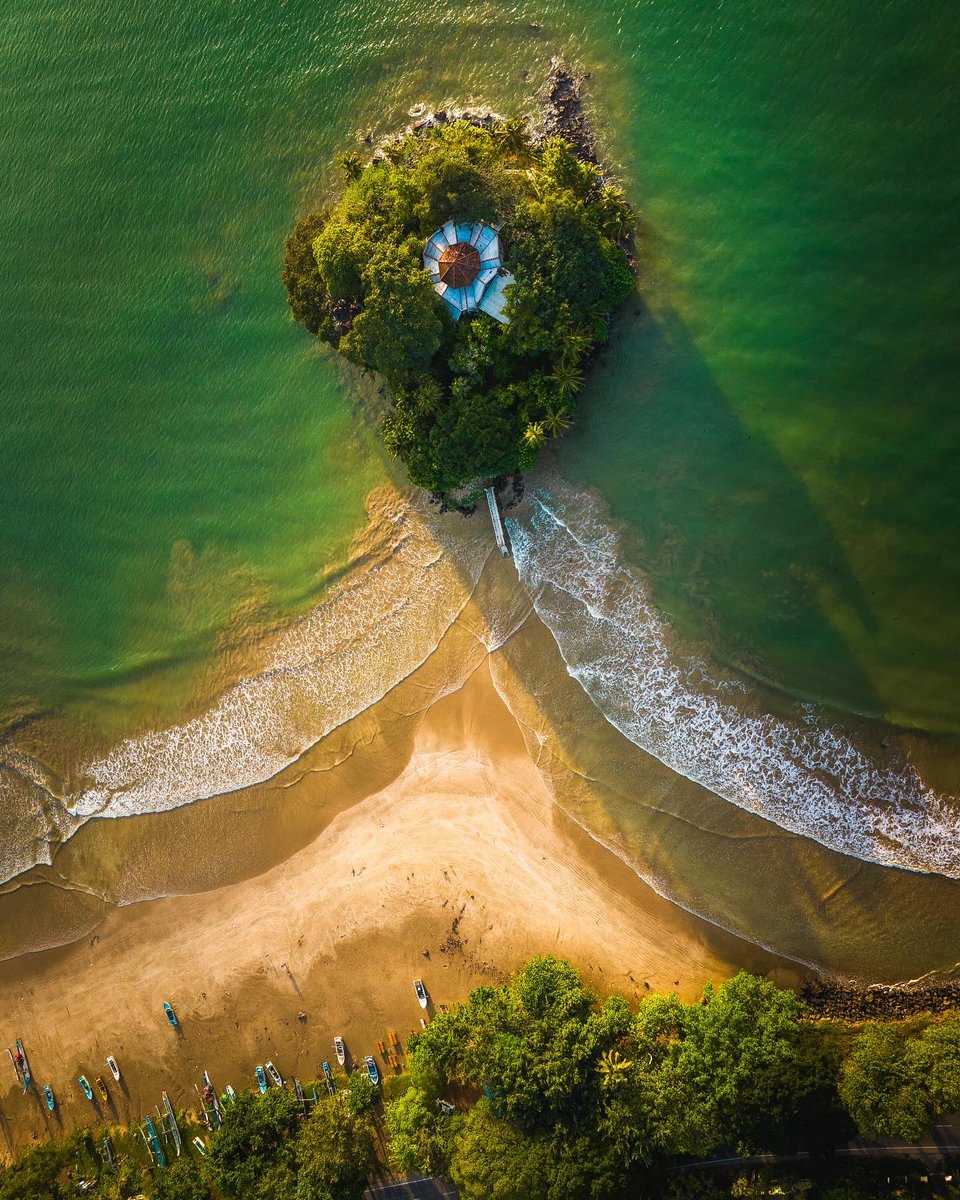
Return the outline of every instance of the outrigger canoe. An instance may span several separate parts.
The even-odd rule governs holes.
[[[120,1070],[114,1057],[111,1055],[106,1058],[107,1064],[115,1080],[119,1083],[121,1075]]]
[[[56,1103],[53,1091],[48,1084],[43,1087],[43,1092],[48,1110],[53,1111]]]
[[[19,1069],[22,1076],[22,1086],[24,1094],[28,1091],[32,1078],[28,1060],[21,1040],[17,1038],[16,1043],[17,1054],[16,1055],[16,1065]]]
[[[259,1090],[261,1094],[265,1094],[268,1087],[268,1083],[266,1075],[262,1066],[257,1065],[255,1069],[255,1074]]]
[[[428,1002],[428,995],[421,979],[415,979],[413,984],[420,1007],[426,1009]]]
[[[334,1040],[335,1055],[340,1066],[343,1066],[345,1062],[345,1046],[342,1037],[336,1036]]]
[[[163,1007],[168,1021],[172,1028],[177,1028],[178,1024],[178,1019],[171,1005],[167,1001],[163,1001]]]
[[[92,1089],[85,1076],[82,1075],[78,1077],[78,1081],[87,1099],[93,1102],[94,1098]]]
[[[271,1079],[278,1087],[283,1087],[283,1081],[282,1077],[271,1060],[267,1060],[265,1064],[265,1068]]]
[[[370,1080],[374,1085],[378,1085],[380,1081],[379,1071],[373,1056],[367,1055],[364,1060],[368,1076]]]

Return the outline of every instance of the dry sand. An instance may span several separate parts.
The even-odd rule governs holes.
[[[642,995],[645,983],[692,998],[707,979],[723,979],[743,966],[763,972],[783,971],[781,960],[712,927],[661,899],[620,862],[557,810],[528,756],[520,730],[495,689],[485,661],[462,689],[433,705],[419,729],[409,763],[391,785],[341,812],[314,842],[259,876],[209,892],[145,903],[110,912],[93,937],[59,950],[24,956],[0,967],[0,1036],[24,1038],[37,1082],[51,1084],[60,1100],[56,1119],[50,1120],[38,1091],[21,1096],[8,1066],[0,1096],[0,1121],[7,1151],[95,1118],[75,1079],[105,1074],[112,1103],[96,1120],[133,1119],[152,1109],[164,1087],[176,1105],[192,1106],[201,1070],[208,1069],[218,1087],[252,1085],[254,1064],[271,1058],[285,1075],[314,1078],[337,1033],[359,1059],[394,1029],[404,1041],[420,1018],[411,980],[422,975],[436,1008],[463,998],[474,985],[502,979],[534,953],[554,953],[571,959],[596,989]],[[115,1054],[123,1072],[123,1089],[114,1086],[104,1066],[107,1053]],[[167,1027],[161,1000],[173,1002],[182,1024],[179,1036]]]

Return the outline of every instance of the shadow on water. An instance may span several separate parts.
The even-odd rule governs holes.
[[[745,427],[677,313],[654,314],[640,307],[620,325],[590,380],[575,427],[558,451],[561,469],[575,482],[600,489],[615,519],[627,521],[623,551],[639,564],[654,589],[658,605],[682,635],[709,642],[721,660],[790,692],[882,717],[885,708],[835,624],[839,612],[869,635],[877,628],[873,610],[832,531],[802,481],[766,437]]]

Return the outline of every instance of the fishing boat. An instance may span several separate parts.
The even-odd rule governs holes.
[[[364,1060],[368,1076],[370,1080],[374,1085],[378,1085],[380,1081],[380,1074],[376,1063],[374,1059],[371,1055],[367,1055]]]
[[[305,1099],[302,1086],[298,1078],[294,1077],[294,1089],[297,1099],[302,1105],[305,1101]]]
[[[224,1102],[232,1104],[236,1102],[236,1095],[235,1091],[230,1084],[227,1084],[225,1089],[224,1098]]]
[[[260,1094],[265,1094],[268,1087],[268,1083],[266,1075],[262,1066],[257,1065],[255,1069],[256,1078]]]
[[[173,1108],[167,1093],[163,1090],[162,1098],[167,1124],[175,1145],[177,1156],[180,1156],[182,1146],[180,1133]]]
[[[428,1002],[428,996],[422,980],[418,978],[413,981],[413,984],[420,1007],[426,1009]]]
[[[283,1087],[283,1081],[282,1077],[271,1060],[267,1060],[265,1064],[265,1068],[271,1079],[278,1087]]]
[[[101,1156],[105,1165],[114,1166],[114,1157],[109,1135],[104,1135],[101,1145]]]
[[[49,1085],[44,1085],[43,1092],[48,1110],[53,1111],[56,1103],[53,1091]]]
[[[15,1072],[18,1084],[22,1083],[22,1074],[19,1067],[13,1052],[8,1046],[7,1048],[7,1052]]]
[[[119,1083],[121,1075],[120,1070],[114,1057],[111,1055],[106,1057],[106,1062],[115,1080]]]
[[[78,1077],[78,1081],[87,1099],[93,1102],[94,1098],[93,1092],[91,1087],[85,1076],[82,1075]]]
[[[332,1071],[328,1061],[324,1061],[322,1064],[322,1068],[323,1074],[328,1083],[332,1081]]]
[[[342,1037],[338,1036],[334,1038],[334,1044],[335,1054],[339,1065],[343,1066],[345,1062],[345,1046]]]
[[[199,1153],[203,1156],[207,1156],[208,1153],[206,1144],[199,1136],[195,1136],[192,1140],[192,1143]]]
[[[167,1163],[166,1157],[159,1137],[151,1116],[148,1114],[145,1119],[147,1134],[146,1139],[152,1155],[161,1169],[166,1167]]]
[[[100,1099],[103,1104],[108,1103],[109,1097],[107,1089],[101,1076],[97,1076],[95,1082],[96,1089]]]
[[[22,1080],[22,1087],[24,1094],[28,1091],[32,1078],[28,1060],[21,1040],[17,1038],[16,1045],[17,1052],[16,1057],[16,1062],[20,1069]]]
[[[178,1020],[173,1008],[167,1001],[163,1001],[163,1007],[168,1021],[172,1028],[178,1028]]]
[[[203,1071],[204,1087],[198,1090],[202,1103],[205,1122],[211,1130],[219,1129],[222,1124],[222,1111],[214,1088],[207,1071]]]

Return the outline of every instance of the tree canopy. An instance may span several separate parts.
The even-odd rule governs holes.
[[[686,1003],[674,995],[649,994],[632,1007],[621,997],[597,998],[568,963],[548,956],[532,960],[503,985],[476,988],[465,1001],[439,1013],[407,1043],[408,1073],[385,1072],[384,1087],[374,1087],[361,1066],[335,1094],[302,1104],[287,1090],[239,1094],[209,1142],[209,1158],[182,1157],[155,1171],[138,1134],[115,1132],[116,1167],[104,1166],[93,1138],[83,1132],[27,1150],[16,1164],[0,1168],[0,1200],[58,1200],[76,1194],[77,1177],[99,1176],[95,1195],[114,1200],[144,1195],[154,1200],[360,1200],[371,1178],[387,1168],[401,1174],[436,1174],[456,1182],[463,1200],[655,1200],[786,1195],[862,1200],[915,1194],[892,1179],[889,1164],[838,1159],[831,1152],[855,1134],[920,1140],[937,1116],[960,1108],[960,1016],[854,1027],[810,1019],[796,994],[744,973]],[[790,1155],[798,1149],[812,1152],[802,1163],[737,1164],[728,1171],[699,1172],[695,1160],[766,1151]]]
[[[500,122],[489,129],[463,119],[429,128],[388,145],[367,167],[354,155],[341,156],[346,188],[334,206],[301,219],[288,241],[283,277],[293,318],[360,366],[382,375],[393,403],[382,424],[386,447],[404,462],[414,484],[448,493],[470,482],[531,465],[541,445],[570,426],[587,356],[607,339],[611,313],[634,289],[632,271],[623,246],[634,221],[622,191],[606,182],[596,165],[579,160],[568,143],[556,136],[533,146],[523,121]],[[481,312],[453,320],[421,264],[426,238],[449,220],[482,220],[499,228],[503,258],[515,281],[506,294],[506,326]]]

